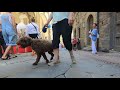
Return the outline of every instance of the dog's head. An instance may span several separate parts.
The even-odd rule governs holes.
[[[23,48],[25,48],[29,46],[31,46],[32,40],[32,38],[28,37],[23,37],[19,39],[17,43],[17,45],[19,45]]]

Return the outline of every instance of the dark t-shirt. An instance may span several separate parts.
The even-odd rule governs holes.
[[[0,45],[4,44],[5,42],[2,35],[2,32],[0,32]]]
[[[3,38],[2,33],[3,32],[0,31],[0,39],[2,39]],[[2,30],[2,27],[0,23],[0,30],[1,30]]]
[[[0,39],[2,39],[3,38],[2,33],[1,31],[0,33]]]
[[[0,44],[6,43],[4,41],[4,39],[1,31],[0,34]],[[0,29],[2,29],[1,26],[0,24]]]

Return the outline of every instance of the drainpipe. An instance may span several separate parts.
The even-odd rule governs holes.
[[[99,34],[99,12],[97,12],[97,24],[98,26],[97,25],[98,32]],[[97,51],[99,51],[99,37],[97,40]]]

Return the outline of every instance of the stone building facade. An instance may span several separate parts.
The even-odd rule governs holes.
[[[81,42],[81,47],[83,48],[89,46],[90,46],[90,40],[88,36],[88,33],[92,26],[92,23],[98,23],[99,28],[99,32],[100,36],[98,41],[100,41],[96,43],[98,43],[98,46],[99,50],[109,50],[113,49],[119,51],[120,51],[120,12],[99,12],[99,15],[98,12],[77,12],[75,18],[75,22],[73,26],[73,33],[72,37],[75,37],[80,38]]]
[[[73,38],[75,37],[80,38],[81,44],[81,48],[88,47],[91,45],[91,41],[89,37],[89,31],[92,27],[93,22],[94,23],[98,23],[99,28],[99,32],[100,36],[98,40],[97,45],[100,51],[101,50],[105,50],[103,49],[109,50],[113,49],[119,51],[120,51],[120,12],[76,12],[75,17],[75,21],[73,26],[73,30],[72,37]],[[42,28],[45,23],[47,20],[50,14],[50,12],[11,12],[14,14],[16,21],[16,23],[20,23],[22,18],[25,24],[27,24],[32,16],[33,17],[36,19],[36,23],[39,25],[40,29],[41,35],[43,39],[48,38],[46,39],[51,40],[52,38],[52,30],[47,30],[47,32],[46,33],[42,33]]]
[[[99,45],[99,47],[102,49],[109,49],[107,50],[112,49],[119,51],[120,51],[120,12],[100,12],[99,15],[99,25],[100,37],[99,42],[100,40]]]
[[[73,26],[73,33],[72,37],[75,37],[80,38],[81,42],[81,46],[82,48],[87,46],[91,46],[90,45],[89,30],[92,28],[92,24],[97,22],[97,12],[76,12],[75,17],[75,22]]]

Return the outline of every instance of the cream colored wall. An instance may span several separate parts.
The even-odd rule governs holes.
[[[35,17],[36,21],[36,22],[38,25],[40,29],[41,35],[41,36],[44,40],[46,36],[48,40],[51,40],[52,38],[51,39],[52,35],[51,31],[47,30],[47,32],[45,33],[42,32],[42,29],[47,20],[49,16],[50,12],[12,12],[15,17],[15,20],[17,24],[21,22],[23,20],[24,23],[27,24],[29,23],[29,19],[33,17]]]

